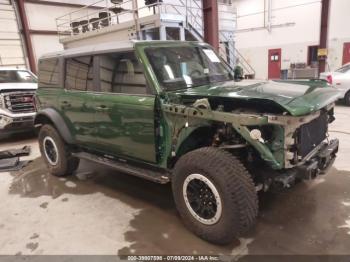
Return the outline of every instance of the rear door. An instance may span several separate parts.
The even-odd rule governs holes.
[[[95,121],[97,129],[97,138],[100,149],[113,155],[140,160],[151,163],[156,163],[155,136],[155,96],[149,91],[141,65],[133,52],[127,52],[125,53],[115,53],[96,56],[98,67],[98,72],[100,87],[100,93],[95,95],[95,108],[96,110]]]
[[[268,52],[268,79],[280,79],[281,63],[281,49],[270,49]]]
[[[80,57],[65,58],[65,90],[61,94],[59,98],[59,105],[61,112],[69,126],[71,133],[79,144],[89,147],[94,147],[96,143],[94,120],[95,115],[94,98],[93,94],[95,89],[93,73],[93,56],[84,56]]]

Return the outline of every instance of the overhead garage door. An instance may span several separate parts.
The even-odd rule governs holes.
[[[26,67],[26,61],[23,50],[23,46],[19,29],[16,17],[16,13],[13,6],[9,0],[0,0],[0,66],[11,66]]]

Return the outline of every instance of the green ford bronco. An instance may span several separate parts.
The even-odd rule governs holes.
[[[51,173],[57,176],[71,175],[77,168],[80,159],[86,159],[104,164],[126,173],[161,183],[171,182],[174,198],[178,211],[187,227],[201,238],[216,244],[225,244],[254,225],[258,211],[258,190],[265,191],[272,187],[291,187],[297,180],[313,178],[320,174],[324,174],[334,161],[339,143],[337,139],[331,140],[328,136],[328,126],[334,119],[334,103],[339,95],[335,89],[306,85],[253,80],[236,82],[229,68],[207,44],[195,42],[161,41],[129,41],[106,43],[67,50],[42,57],[39,62],[39,86],[36,97],[37,115],[34,123],[39,132],[39,141],[41,153]]]

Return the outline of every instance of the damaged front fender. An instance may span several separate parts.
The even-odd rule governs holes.
[[[253,139],[250,134],[249,126],[260,126],[269,124],[268,116],[250,114],[240,113],[231,113],[211,110],[210,108],[201,108],[197,102],[197,106],[189,106],[174,104],[163,104],[162,110],[171,117],[172,116],[177,116],[176,120],[170,122],[180,122],[173,126],[172,141],[172,147],[171,156],[176,156],[176,150],[181,146],[181,142],[192,132],[187,129],[192,129],[192,130],[201,126],[202,125],[208,125],[208,122],[219,122],[231,124],[237,133],[241,135],[247,142],[258,151],[262,159],[266,161],[273,169],[279,169],[283,168],[283,162],[279,162],[266,144],[258,140]],[[199,104],[203,104],[203,102]]]

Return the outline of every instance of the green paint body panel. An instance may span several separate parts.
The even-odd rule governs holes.
[[[96,112],[95,117],[95,126],[97,130],[96,138],[98,142],[99,149],[107,153],[130,157],[139,160],[143,160],[152,163],[156,163],[154,114],[155,96],[134,96],[118,94],[97,94],[95,97],[95,104],[98,108],[100,104],[107,105],[107,108]]]
[[[49,88],[39,87],[37,94],[40,109],[51,107],[60,112],[76,141],[77,145],[120,158],[128,159],[164,168],[171,168],[168,160],[180,157],[186,147],[185,143],[193,142],[195,132],[200,129],[209,130],[214,123],[228,123],[232,125],[236,132],[242,136],[248,144],[255,148],[262,158],[274,169],[285,169],[284,124],[275,124],[274,135],[278,141],[265,144],[251,138],[249,128],[271,124],[268,115],[254,114],[236,114],[211,110],[201,110],[192,106],[187,106],[182,103],[182,99],[186,98],[201,99],[232,99],[232,104],[236,101],[254,101],[256,108],[268,101],[283,109],[291,120],[302,120],[301,116],[306,116],[328,106],[338,99],[339,93],[331,87],[319,86],[313,81],[298,82],[248,81],[237,82],[231,81],[174,91],[166,91],[161,88],[156,76],[145,53],[145,47],[209,46],[203,43],[170,41],[164,42],[136,42],[134,46],[137,57],[143,66],[145,76],[152,94],[148,95],[134,95],[93,92],[78,92],[65,90],[62,83],[62,88]]]
[[[177,92],[177,94],[184,96],[206,97],[210,98],[211,97],[232,98],[232,100],[253,100],[262,103],[265,101],[271,101],[284,108],[289,113],[294,116],[301,116],[320,109],[335,101],[339,98],[339,92],[332,88],[325,88],[315,87],[311,85],[306,85],[286,83],[279,83],[272,81],[249,81],[235,82],[226,82],[216,85],[198,87]]]
[[[82,145],[95,148],[97,143],[95,135],[95,115],[96,111],[94,105],[94,98],[93,94],[83,92],[66,90],[62,90],[58,98],[58,108],[75,140]]]

